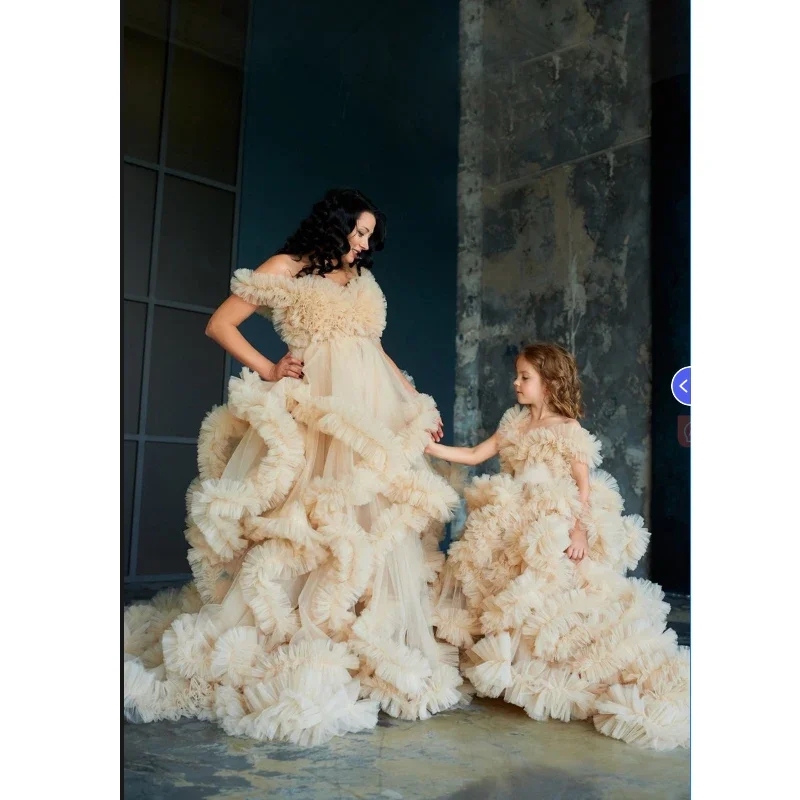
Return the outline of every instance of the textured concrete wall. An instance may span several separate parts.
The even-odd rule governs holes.
[[[578,357],[588,410],[584,424],[603,441],[607,469],[618,479],[628,511],[648,516],[650,440],[650,360],[649,169],[650,96],[648,3],[643,0],[552,0],[461,0],[461,149],[459,183],[459,320],[455,430],[457,443],[474,442],[491,434],[504,410],[515,402],[511,388],[514,353],[533,340],[555,341],[569,348]]]

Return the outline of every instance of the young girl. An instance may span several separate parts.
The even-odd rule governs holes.
[[[533,719],[591,719],[600,732],[639,746],[665,750],[689,744],[688,648],[678,648],[674,632],[666,628],[667,605],[660,587],[641,579],[623,577],[644,554],[650,536],[639,516],[622,516],[623,502],[613,477],[597,469],[601,461],[599,441],[577,422],[582,413],[581,388],[574,356],[556,344],[538,344],[525,348],[517,360],[515,386],[518,405],[505,413],[495,434],[472,449],[429,443],[427,454],[454,463],[477,465],[499,454],[502,473],[477,477],[465,493],[469,512],[463,537],[451,546],[447,566],[442,575],[436,610],[438,636],[465,650],[464,673],[481,696],[499,697],[524,708]]]

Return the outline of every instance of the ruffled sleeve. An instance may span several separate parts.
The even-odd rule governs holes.
[[[510,441],[522,416],[526,413],[526,408],[519,406],[513,406],[504,413],[498,425],[497,432],[501,445]]]
[[[599,466],[602,460],[601,451],[601,444],[597,438],[579,425],[567,424],[559,427],[564,451],[570,458],[584,463],[593,468]]]
[[[297,290],[296,279],[285,276],[257,272],[247,269],[239,269],[233,275],[231,282],[231,292],[249,303],[272,310],[285,308],[291,304]]]

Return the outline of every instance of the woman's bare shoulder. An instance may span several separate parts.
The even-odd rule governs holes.
[[[277,254],[272,256],[255,269],[254,272],[265,274],[278,275],[288,277],[295,277],[302,267],[302,265],[299,261],[295,261],[292,256],[285,254]]]

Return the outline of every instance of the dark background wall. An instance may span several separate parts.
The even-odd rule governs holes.
[[[130,0],[124,4],[122,40],[123,60],[122,148],[123,154],[123,342],[124,360],[122,528],[123,572],[128,583],[180,577],[187,573],[183,494],[196,472],[197,433],[204,414],[223,399],[227,366],[224,352],[203,334],[209,317],[225,295],[232,265],[236,263],[237,217],[240,195],[241,116],[250,0]]]
[[[458,3],[411,0],[400,3],[327,2],[279,3],[260,0],[254,4],[246,90],[243,177],[238,266],[254,268],[274,252],[327,188],[343,184],[361,189],[387,213],[389,234],[385,250],[375,257],[375,274],[388,300],[388,322],[383,345],[390,356],[413,376],[419,389],[435,396],[448,431],[453,425],[457,211],[456,188],[458,128]],[[242,327],[246,336],[272,359],[286,352],[267,322],[255,317]]]
[[[652,410],[652,485],[651,524],[655,532],[651,546],[651,574],[653,579],[677,591],[689,593],[690,539],[690,449],[681,447],[677,439],[677,417],[690,415],[690,409],[678,404],[669,390],[672,377],[678,369],[691,364],[690,345],[690,7],[689,0],[655,0],[652,6],[652,282],[653,393]]]

